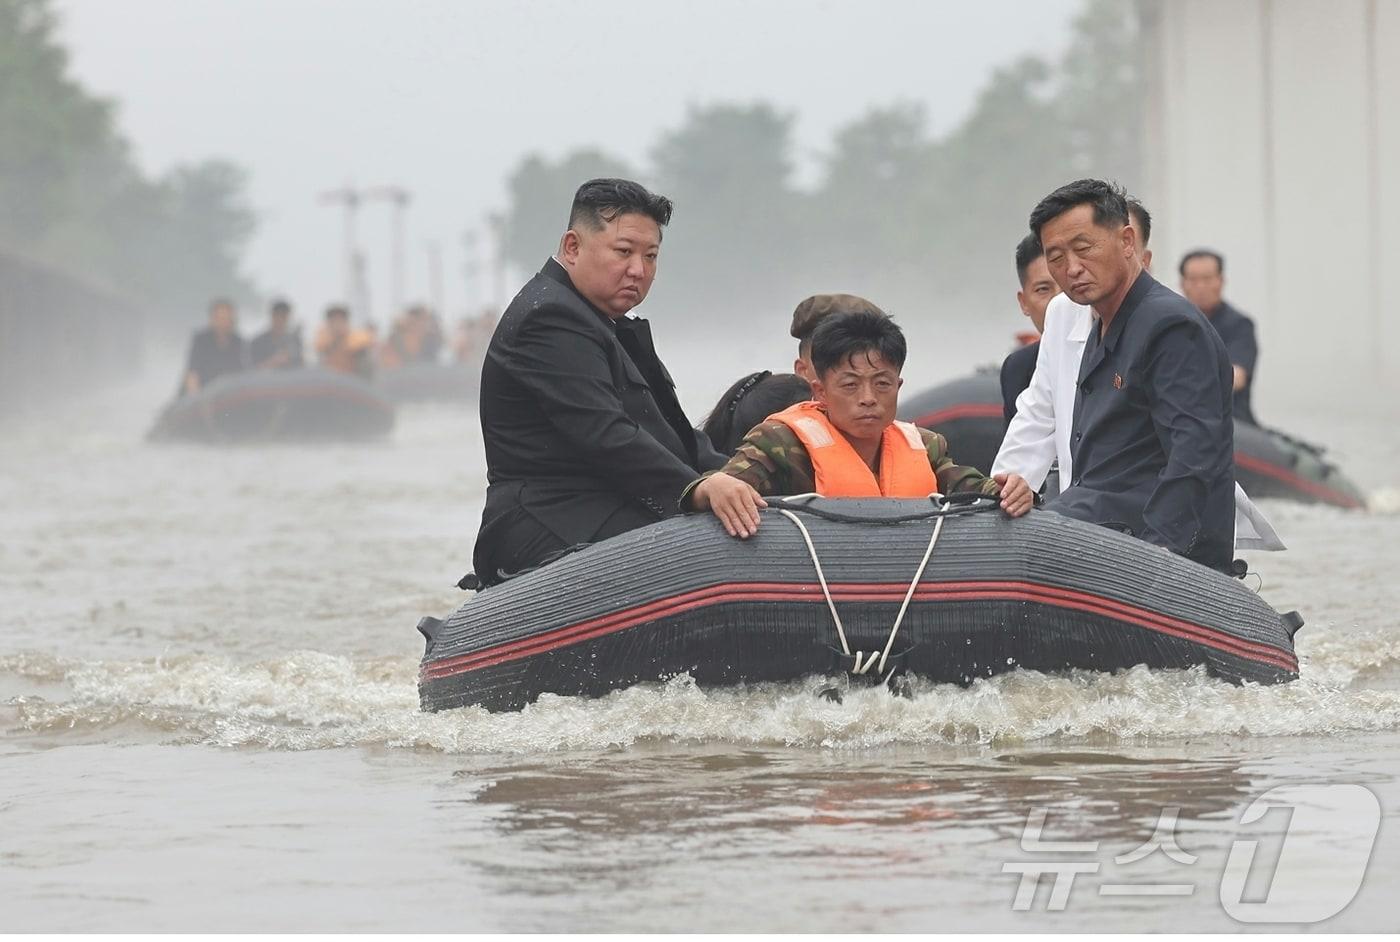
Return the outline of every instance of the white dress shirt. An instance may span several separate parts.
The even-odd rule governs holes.
[[[1075,397],[1084,347],[1095,320],[1089,306],[1076,304],[1063,292],[1052,299],[1048,305],[1035,369],[1030,385],[1017,397],[1016,410],[993,465],[992,474],[1017,473],[1037,491],[1043,484],[1052,463],[1058,460],[1061,487],[1073,480],[1073,460],[1070,445]],[[1235,548],[1239,549],[1280,550],[1286,548],[1269,522],[1236,482]]]

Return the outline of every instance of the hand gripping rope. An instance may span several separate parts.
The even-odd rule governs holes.
[[[784,507],[777,507],[778,512],[790,520],[799,530],[813,563],[826,602],[834,623],[843,654],[853,659],[852,675],[867,675],[875,665],[877,675],[886,680],[885,669],[892,647],[913,596],[923,576],[950,509],[941,494],[936,493],[929,495],[936,508],[932,514],[920,514],[919,517],[935,516],[935,522],[929,542],[904,598],[883,649],[866,654],[861,651],[852,652],[820,562],[818,554],[808,529],[794,512]],[[806,494],[786,499],[783,503],[820,496],[814,494]]]

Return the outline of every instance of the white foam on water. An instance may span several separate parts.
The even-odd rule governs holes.
[[[1389,515],[1395,515],[1400,514],[1400,487],[1387,487],[1373,490],[1367,497],[1367,508],[1371,513]]]
[[[1365,686],[1367,676],[1400,666],[1400,639],[1385,631],[1322,638],[1305,648],[1302,680],[1277,686],[1230,685],[1200,671],[1154,671],[1142,667],[1110,675],[1082,671],[1055,676],[1020,670],[962,688],[915,681],[910,698],[896,697],[883,688],[850,688],[838,704],[818,695],[827,679],[702,690],[687,676],[621,690],[599,699],[548,696],[518,713],[491,714],[477,707],[428,715],[418,710],[415,661],[402,658],[353,659],[309,650],[255,663],[194,654],[148,660],[85,662],[32,653],[0,659],[0,673],[68,686],[70,697],[26,695],[10,699],[21,727],[35,733],[133,725],[177,741],[296,750],[365,745],[431,749],[451,753],[511,753],[604,748],[651,740],[861,748],[893,744],[979,744],[1098,739],[1164,739],[1210,735],[1303,736],[1400,729],[1400,690]]]

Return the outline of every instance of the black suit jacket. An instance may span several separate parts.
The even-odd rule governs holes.
[[[1223,342],[1204,316],[1193,305],[1143,272],[1132,286],[1102,339],[1096,324],[1086,344],[1078,380],[1071,439],[1075,479],[1049,506],[1074,517],[1123,530],[1216,569],[1228,569],[1233,554],[1234,506],[1232,372]]]
[[[687,420],[677,398],[672,379],[657,355],[647,321],[629,316],[615,322],[579,295],[564,268],[551,258],[511,302],[497,326],[485,357],[480,390],[480,413],[490,485],[475,553],[478,572],[489,571],[493,544],[501,537],[492,524],[509,525],[508,512],[520,507],[567,545],[590,542],[608,517],[628,504],[646,508],[658,520],[678,513],[678,497],[698,474],[722,467],[726,460]]]
[[[1004,359],[1000,373],[1000,383],[1004,406],[1003,410],[1005,426],[1009,426],[1016,413],[1016,401],[1020,394],[1029,386],[1035,371],[1040,344],[1039,339],[1014,351]]]

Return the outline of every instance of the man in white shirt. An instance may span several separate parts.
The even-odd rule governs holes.
[[[1093,322],[1089,306],[1077,304],[1063,292],[1052,299],[1047,307],[1035,370],[1029,385],[1016,400],[1016,409],[992,468],[992,475],[1011,473],[1020,474],[1034,490],[1041,488],[1053,463],[1058,460],[1060,482],[1074,479],[1070,442],[1077,381],[1083,353]],[[1281,550],[1285,548],[1272,526],[1236,483],[1235,549]],[[1147,248],[1152,217],[1138,200],[1128,200],[1130,224],[1138,236],[1143,268],[1150,270],[1152,251]]]

